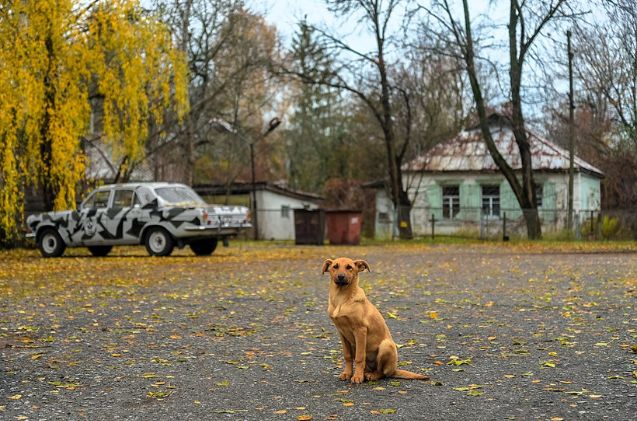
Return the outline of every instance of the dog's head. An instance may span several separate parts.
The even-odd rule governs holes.
[[[355,283],[358,277],[358,273],[364,271],[366,268],[369,272],[370,270],[368,263],[363,260],[353,260],[349,258],[342,257],[333,260],[329,259],[325,260],[322,270],[322,273],[329,272],[330,274],[331,281],[335,283],[337,286],[342,287]]]

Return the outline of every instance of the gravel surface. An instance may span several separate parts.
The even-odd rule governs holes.
[[[295,247],[288,244],[236,243],[201,259],[184,250],[169,258],[146,258],[144,248],[125,248],[106,258],[92,258],[83,250],[67,250],[67,258],[41,259],[35,251],[0,252],[0,419],[13,420],[157,420],[236,419],[259,420],[453,419],[634,420],[637,413],[637,355],[630,348],[637,343],[637,253],[568,246],[390,244],[355,247]],[[408,370],[428,373],[431,381],[385,380],[357,385],[339,381],[342,347],[326,313],[328,278],[319,274],[323,260],[341,256],[367,259],[373,272],[361,274],[361,285],[385,317],[399,348],[399,360]]]

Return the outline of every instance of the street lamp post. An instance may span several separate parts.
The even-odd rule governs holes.
[[[281,120],[276,116],[269,121],[268,126],[258,139],[253,142],[250,142],[251,177],[252,203],[252,213],[253,223],[254,241],[259,239],[258,210],[258,207],[256,191],[255,163],[254,146],[257,142],[263,139],[273,131],[281,124]]]
[[[249,146],[250,146],[251,173],[251,184],[252,214],[253,226],[254,240],[258,240],[258,222],[257,209],[256,188],[255,173],[254,150],[254,142],[251,142]]]
[[[265,130],[261,132],[260,136],[255,140],[249,142],[250,152],[251,176],[251,211],[253,219],[254,240],[259,240],[258,227],[258,210],[256,192],[255,159],[254,148],[255,144],[266,137],[280,125],[281,121],[278,117],[274,117],[269,122]],[[211,119],[210,123],[216,131],[223,132],[232,133],[236,135],[244,141],[247,139],[239,133],[238,130],[229,123],[223,120],[217,119]]]

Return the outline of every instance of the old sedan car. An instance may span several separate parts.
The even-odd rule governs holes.
[[[102,186],[95,190],[83,201],[78,210],[51,212],[28,216],[27,224],[30,231],[27,236],[35,239],[43,257],[57,257],[62,255],[66,247],[86,246],[94,256],[106,256],[115,245],[125,245],[144,244],[150,256],[167,256],[171,254],[175,246],[181,248],[188,244],[196,255],[210,255],[215,249],[219,240],[226,241],[250,226],[247,208],[242,206],[223,206],[206,204],[189,186],[173,183],[128,183]]]

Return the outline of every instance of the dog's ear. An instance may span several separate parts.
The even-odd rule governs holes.
[[[322,271],[322,273],[324,273],[328,271],[333,262],[331,259],[326,259],[323,264]]]
[[[370,268],[368,263],[364,260],[357,260],[353,263],[357,266],[358,272],[361,272],[367,269],[367,271],[370,271]]]

